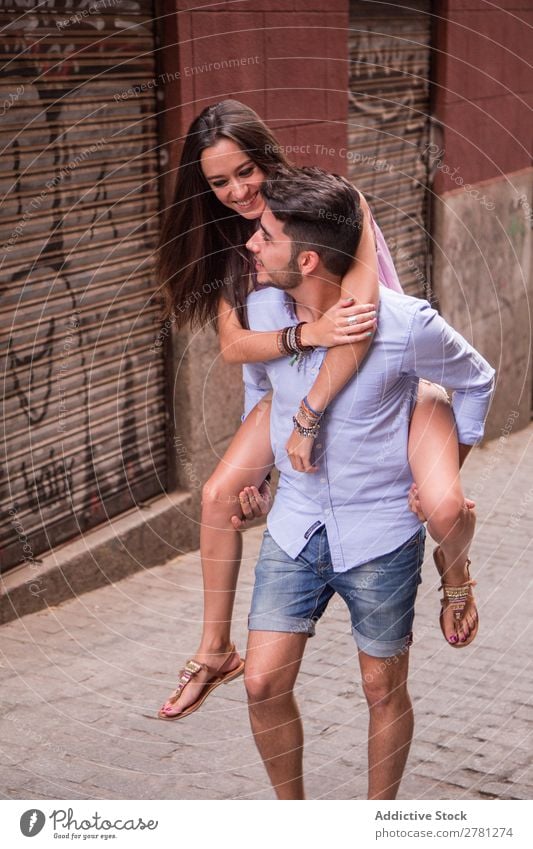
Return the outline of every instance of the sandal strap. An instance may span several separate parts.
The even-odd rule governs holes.
[[[438,589],[443,590],[444,596],[441,603],[452,609],[454,619],[458,622],[462,620],[468,598],[474,599],[470,588],[476,585],[476,581],[471,579],[464,584],[459,586],[450,586],[442,582]]]
[[[180,672],[176,688],[168,700],[173,705],[178,699],[185,686],[189,683],[194,676],[203,669],[207,669],[206,664],[201,664],[196,661],[191,659],[186,663],[184,668]]]
[[[462,585],[456,586],[446,584],[441,573],[441,583],[438,588],[438,591],[443,590],[448,600],[453,601],[459,600],[463,596],[467,598],[470,593],[470,587],[476,586],[477,582],[470,578],[470,573],[469,568],[471,565],[471,560],[467,557],[465,565],[466,571],[469,579]]]
[[[207,665],[191,659],[186,663],[184,668],[179,672],[179,676],[175,691],[171,695],[168,700],[172,705],[178,700],[184,688],[192,679],[196,675],[203,669],[210,675],[210,680],[224,677],[227,673],[212,668]],[[229,651],[233,653],[237,652],[233,643]]]
[[[461,586],[454,586],[443,583],[442,582],[438,588],[439,592],[442,589],[449,600],[456,600],[464,596],[466,599],[470,594],[470,587],[476,586],[477,582],[471,579]]]

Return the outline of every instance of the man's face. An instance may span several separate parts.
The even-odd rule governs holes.
[[[246,246],[254,256],[258,282],[262,284],[269,284],[284,290],[292,289],[298,286],[302,281],[302,276],[297,259],[292,259],[292,241],[283,231],[283,222],[277,220],[267,205],[261,216],[258,229],[249,240]]]

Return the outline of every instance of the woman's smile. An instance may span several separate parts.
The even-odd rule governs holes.
[[[254,207],[259,196],[259,192],[257,190],[253,195],[245,200],[239,201],[234,201],[234,205],[241,211],[250,211]]]
[[[222,138],[218,140],[215,144],[204,150],[201,155],[201,166],[204,176],[218,200],[226,206],[236,211],[241,215],[251,220],[260,217],[264,208],[264,202],[260,190],[266,175],[242,148],[231,140]]]

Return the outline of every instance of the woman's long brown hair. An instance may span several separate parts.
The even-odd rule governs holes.
[[[157,278],[164,302],[162,318],[173,318],[179,327],[188,322],[194,327],[202,327],[212,322],[216,325],[219,300],[222,294],[237,312],[243,326],[247,327],[245,303],[248,292],[251,265],[244,247],[254,228],[254,224],[228,208],[218,200],[202,173],[200,159],[202,152],[222,138],[230,139],[240,146],[255,164],[267,174],[276,168],[287,163],[273,134],[253,110],[238,101],[227,99],[206,108],[191,124],[185,140],[178,172],[173,202],[165,215],[158,249]]]

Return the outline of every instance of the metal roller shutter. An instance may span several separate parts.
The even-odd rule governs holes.
[[[428,182],[427,147],[429,140],[429,87],[430,69],[431,3],[412,0],[404,6],[388,3],[350,2],[350,68],[348,146],[349,177],[367,198],[388,242],[404,289],[409,294],[428,297],[430,289],[428,278],[427,198],[426,187]]]
[[[2,33],[0,160],[2,211],[0,240],[2,288],[0,299],[4,412],[2,476],[0,480],[2,569],[6,569],[80,533],[162,491],[166,484],[164,370],[160,346],[154,345],[157,331],[152,270],[157,234],[158,178],[153,16],[150,0],[58,0],[44,4],[22,0],[1,0],[0,5]]]

